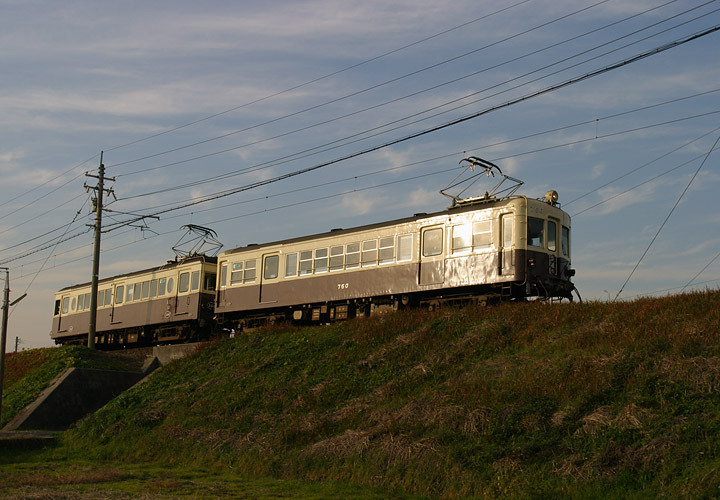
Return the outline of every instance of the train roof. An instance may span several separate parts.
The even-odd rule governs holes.
[[[481,208],[491,208],[497,206],[501,206],[513,200],[521,199],[532,200],[534,199],[523,196],[515,196],[507,198],[479,200],[473,203],[449,208],[444,210],[431,213],[417,213],[412,216],[398,219],[344,229],[340,228],[321,233],[259,244],[254,243],[244,246],[234,248],[221,253],[220,256],[235,254],[266,247],[289,244],[328,237],[344,235],[369,230],[382,228],[395,225],[410,223],[420,220],[445,215],[455,214],[477,210]]]
[[[217,257],[213,256],[199,255],[194,256],[181,259],[169,260],[164,264],[159,266],[153,267],[100,279],[98,282],[100,284],[110,282],[120,278],[124,278],[163,270],[171,269],[180,265],[199,261],[203,261],[213,263],[217,263]],[[91,285],[91,282],[82,283],[68,286],[59,290],[58,293],[80,287],[85,287]]]

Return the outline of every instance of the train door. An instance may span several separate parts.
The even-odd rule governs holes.
[[[228,277],[228,261],[222,261],[219,265],[220,274],[217,276],[216,297],[216,308],[224,305],[225,301],[226,289]]]
[[[62,332],[67,331],[69,325],[67,320],[65,316],[69,315],[70,309],[70,295],[63,295],[60,300],[56,300],[55,309],[55,314],[58,315],[57,321],[57,331]]]
[[[514,240],[514,219],[512,213],[501,214],[500,221],[499,256],[498,265],[498,271],[499,275],[514,275],[515,269],[513,260]]]
[[[267,254],[262,256],[262,271],[260,276],[259,299],[259,303],[264,304],[277,302],[277,287],[273,285],[277,282],[279,274],[279,253],[275,253],[271,254]]]
[[[118,324],[122,322],[121,306],[124,300],[125,288],[124,283],[116,283],[114,289],[114,297],[112,301],[112,306],[110,316],[110,320],[111,324]]]
[[[176,304],[176,308],[175,315],[185,315],[190,313],[190,309],[191,296],[190,292],[191,278],[191,273],[188,271],[179,273],[178,278],[177,295]]]
[[[421,229],[421,237],[419,265],[419,285],[427,285],[440,284],[444,282],[445,264],[443,247],[444,239],[444,225],[426,227]]]

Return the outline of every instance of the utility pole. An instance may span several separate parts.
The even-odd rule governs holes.
[[[2,321],[2,327],[0,337],[0,419],[2,412],[2,399],[4,379],[4,367],[6,344],[9,307],[9,268],[0,268],[5,270],[6,277],[5,282],[4,295],[2,307],[3,316]]]
[[[95,338],[96,334],[98,287],[100,250],[102,226],[103,194],[107,191],[109,195],[112,191],[104,189],[105,173],[105,168],[103,163],[103,152],[101,151],[100,163],[97,176],[86,173],[86,176],[97,178],[98,182],[97,186],[93,187],[85,185],[86,190],[93,189],[97,193],[94,202],[96,215],[95,219],[94,232],[93,262],[92,267],[91,297],[89,327],[88,341],[87,346],[91,349],[95,349]],[[114,181],[114,178],[108,179]]]

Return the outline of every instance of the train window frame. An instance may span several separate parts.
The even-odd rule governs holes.
[[[377,265],[378,261],[378,239],[372,239],[370,240],[366,240],[362,242],[361,263],[361,267],[371,267]]]
[[[330,247],[329,268],[330,272],[336,271],[340,271],[344,269],[344,245],[337,245]]]
[[[435,227],[433,228],[429,228],[423,231],[422,244],[422,253],[423,257],[432,257],[442,255],[443,251],[443,227]],[[430,238],[435,238],[435,240],[429,239]]]
[[[78,297],[77,310],[80,311],[84,310],[85,308],[84,300],[85,296],[84,294],[80,294]]]
[[[129,284],[127,285],[126,294],[126,298],[125,302],[128,303],[133,301],[134,286],[133,284]]]
[[[167,286],[167,278],[159,278],[158,283],[158,296],[162,296],[166,294]]]
[[[145,300],[149,297],[150,285],[150,281],[144,281],[142,284],[141,295],[141,299]]]
[[[58,316],[60,313],[61,301],[60,299],[56,299],[55,301],[54,312],[53,316]]]
[[[69,297],[63,297],[62,300],[62,314],[68,314],[69,308]]]
[[[137,301],[141,299],[142,289],[142,284],[143,283],[139,282],[134,284],[134,290],[133,301]]]
[[[563,256],[569,259],[570,257],[570,228],[566,226],[562,225],[561,228],[562,232],[561,241],[561,252]]]
[[[285,272],[284,276],[287,278],[292,277],[296,277],[298,274],[298,253],[296,252],[286,254],[285,263]]]
[[[241,262],[236,262],[232,263],[232,268],[230,274],[230,285],[237,285],[242,284],[243,280],[244,268],[244,261],[239,261]]]
[[[314,272],[315,274],[319,274],[328,272],[328,247],[318,248],[314,250],[314,262],[313,260]]]
[[[298,276],[304,276],[311,275],[313,271],[312,267],[313,263],[313,250],[300,251],[299,261]]]
[[[474,221],[472,224],[472,245],[473,249],[487,248],[492,246],[492,221],[488,219],[484,220]]]
[[[390,264],[394,263],[395,257],[395,239],[393,235],[388,237],[383,237],[379,238],[378,248],[378,264],[381,265],[386,264]]]
[[[462,253],[470,251],[474,245],[474,235],[472,231],[472,226],[469,224],[463,224],[461,225],[456,225],[451,227],[452,254]]]
[[[193,271],[191,274],[190,283],[190,289],[191,291],[195,291],[199,290],[200,282],[200,272],[198,269],[197,271]]]
[[[190,287],[190,272],[184,272],[179,274],[178,285],[178,293],[185,293],[189,291]],[[144,291],[144,286],[143,289]]]
[[[173,277],[169,277],[167,280],[167,293],[172,293],[174,288],[174,281]]]
[[[76,308],[76,306],[77,302],[75,297],[72,298],[72,299],[70,308],[72,312],[75,312]]]
[[[397,253],[396,251],[397,258],[397,262],[411,261],[413,257],[413,236],[414,235],[410,234],[397,235],[396,241]]]
[[[158,296],[158,279],[153,279],[150,283],[150,299],[152,299]]]
[[[249,283],[253,283],[256,279],[256,259],[250,259],[245,261],[245,267],[243,279],[243,284]]]
[[[86,309],[88,309],[90,308],[91,294],[92,293],[88,292],[85,295],[85,299]]]
[[[527,217],[527,245],[536,248],[545,248],[545,223],[544,219],[533,217]]]
[[[122,304],[123,302],[125,288],[124,285],[117,285],[115,289],[115,304]]]
[[[345,269],[352,269],[359,268],[361,264],[361,246],[360,242],[355,242],[346,244],[345,255]]]
[[[263,279],[268,280],[277,279],[279,275],[279,255],[270,255],[264,257]]]
[[[547,222],[546,238],[547,242],[547,247],[548,251],[553,252],[557,252],[557,222],[551,219],[550,218]]]

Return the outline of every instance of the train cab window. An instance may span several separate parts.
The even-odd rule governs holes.
[[[199,289],[199,284],[200,272],[198,271],[194,271],[191,275],[191,283],[190,290],[195,291]]]
[[[304,275],[312,274],[313,251],[304,251],[300,253],[300,260],[299,273],[301,276]]]
[[[544,247],[544,221],[541,219],[530,217],[528,217],[527,226],[527,245],[535,247]]]
[[[124,286],[122,285],[118,285],[120,286],[116,286],[115,293],[115,303],[118,304],[122,304],[123,300],[124,292]]]
[[[189,271],[184,273],[179,274],[178,288],[178,292],[181,293],[187,292],[189,289],[190,279],[190,275]]]
[[[562,225],[562,234],[561,247],[563,256],[570,258],[570,239],[569,232],[570,234],[570,229]]]
[[[362,267],[372,266],[377,264],[378,254],[377,246],[378,242],[374,240],[367,240],[362,243]]]
[[[63,314],[67,314],[68,313],[69,305],[69,297],[64,297],[62,300],[62,312]]]
[[[443,242],[443,229],[440,227],[427,230],[423,233],[423,256],[426,257],[434,256],[442,254]]]
[[[216,280],[216,274],[214,273],[206,273],[205,276],[204,285],[204,289],[207,291],[213,291],[215,290]]]
[[[77,310],[80,311],[84,310],[85,309],[84,300],[85,297],[84,294],[82,294],[78,296],[78,303]]]
[[[332,271],[342,270],[344,266],[344,247],[341,245],[330,248],[329,270]]]
[[[346,269],[356,268],[360,266],[360,243],[351,243],[346,245]]]
[[[76,309],[76,298],[73,298],[71,302],[71,311],[73,311],[73,313]]]
[[[254,282],[256,278],[256,260],[254,259],[245,261],[245,272],[244,276],[243,283],[247,283]]]
[[[158,281],[157,279],[150,281],[150,298],[155,298],[158,294]]]
[[[146,281],[142,283],[142,292],[141,298],[146,300],[149,296],[150,286],[150,281]]]
[[[379,243],[379,263],[382,264],[394,263],[394,237],[386,237],[384,238],[380,238]]]
[[[54,312],[54,316],[57,316],[60,312],[60,307],[61,301],[58,299],[56,299],[55,302]]]
[[[263,278],[267,280],[274,279],[278,277],[279,262],[279,255],[272,255],[267,257],[266,257],[264,261]]]
[[[166,292],[166,288],[167,282],[166,278],[160,278],[158,282],[158,296],[163,296]]]
[[[452,227],[452,252],[457,253],[469,249],[472,245],[473,239],[474,239],[472,234],[471,236],[470,225],[461,225]]]
[[[132,284],[127,286],[126,298],[126,302],[130,302],[134,300],[133,299],[134,293],[133,295],[134,290],[134,286]]]
[[[412,260],[412,234],[405,234],[397,237],[397,262]]]
[[[297,276],[298,268],[297,253],[291,253],[286,255],[285,272],[285,277],[292,277]]]
[[[230,283],[234,285],[234,284],[238,284],[242,283],[243,273],[243,262],[237,262],[232,264],[232,270],[230,278]]]
[[[328,271],[328,249],[326,248],[315,249],[314,270],[315,273],[323,273]]]
[[[556,222],[549,220],[547,223],[547,247],[549,251],[554,252],[557,250],[557,226]]]
[[[174,285],[174,279],[171,277],[167,279],[167,293],[171,293],[173,291]]]
[[[491,221],[487,220],[485,221],[478,221],[473,223],[472,228],[472,243],[474,248],[483,247],[489,247],[492,243],[492,228]]]

